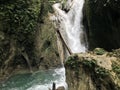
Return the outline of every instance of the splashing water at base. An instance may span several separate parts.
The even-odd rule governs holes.
[[[63,86],[67,89],[67,85],[65,81],[65,69],[64,67],[62,68],[54,69],[54,70],[52,69],[44,71],[40,71],[33,74],[22,74],[16,75],[12,77],[5,83],[0,85],[0,90],[48,90],[52,88],[52,83],[54,82],[56,83],[56,87]]]

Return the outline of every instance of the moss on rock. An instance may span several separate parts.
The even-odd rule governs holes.
[[[119,77],[120,71],[119,69],[120,65],[120,58],[115,57],[111,56],[108,56],[109,51],[101,55],[99,54],[100,55],[91,52],[89,53],[79,54],[78,53],[77,58],[73,58],[77,56],[75,55],[69,57],[67,62],[65,64],[67,81],[69,89],[70,90],[119,90],[120,88],[120,75]]]

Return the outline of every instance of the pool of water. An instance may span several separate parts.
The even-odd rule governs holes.
[[[13,76],[10,78],[4,83],[0,85],[0,90],[49,90],[49,88],[52,88],[53,81],[54,82],[56,83],[56,87],[63,86],[67,89],[67,85],[65,81],[65,69],[64,67],[62,68],[52,69],[44,71],[39,71],[32,74],[29,73],[25,74],[20,74]]]

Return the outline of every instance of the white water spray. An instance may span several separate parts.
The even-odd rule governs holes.
[[[83,30],[82,20],[83,16],[82,10],[83,8],[84,0],[68,0],[66,6],[66,8],[69,8],[69,10],[70,11],[66,12],[60,8],[62,8],[62,7],[60,3],[57,3],[53,5],[54,11],[55,9],[55,14],[54,18],[51,18],[57,21],[56,24],[57,22],[57,29],[58,27],[65,41],[68,45],[70,49],[72,52],[73,53],[77,53],[84,52],[86,51],[85,40],[84,41],[85,37],[84,39],[85,35],[85,32]]]
[[[60,87],[60,86],[64,86],[65,87],[65,90],[67,90],[67,85],[65,81],[65,68],[59,68],[54,70],[50,70],[48,71],[49,72],[47,76],[48,76],[48,77],[46,77],[46,79],[43,81],[46,82],[46,84],[42,84],[40,83],[41,84],[34,85],[26,90],[49,90],[49,89],[52,90],[52,83],[55,82],[56,85],[56,88]],[[52,75],[51,74],[49,75],[50,72],[52,72]],[[49,77],[49,78],[48,78]],[[53,79],[52,79],[53,78]]]

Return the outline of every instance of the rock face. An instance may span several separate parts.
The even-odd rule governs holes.
[[[1,0],[0,3],[0,77],[3,78],[2,76],[4,75],[7,76],[11,73],[17,68],[22,69],[30,69],[35,68],[35,70],[40,69],[45,69],[57,67],[61,64],[57,48],[56,39],[54,28],[52,24],[48,18],[48,12],[52,12],[52,7],[51,3],[47,0],[26,0],[28,1],[20,0],[11,0],[9,1],[5,0]]]
[[[66,77],[68,85],[68,89],[71,90],[120,90],[120,69],[120,58],[118,54],[119,52],[119,50],[118,50],[111,53],[109,53],[107,52],[102,55],[97,54],[94,52],[87,53],[83,54],[74,55],[69,57],[68,60],[65,65],[66,69]]]
[[[96,47],[100,47],[110,51],[112,49],[116,49],[120,47],[120,24],[119,26],[120,22],[120,1],[118,0],[85,0],[84,11],[83,9],[84,13],[84,26],[85,26],[88,37],[89,44],[89,48],[92,49]]]
[[[62,64],[61,63],[57,47],[57,44],[56,31],[53,25],[52,21],[50,21],[49,17],[49,13],[48,13],[51,9],[52,11],[52,3],[49,3],[48,0],[43,0],[42,3],[41,8],[41,12],[39,16],[39,22],[37,27],[38,27],[36,34],[35,47],[35,52],[37,64],[40,64],[37,66],[41,69],[48,68],[58,67]]]
[[[0,76],[5,75],[5,76],[9,76],[17,67],[22,68],[29,69],[27,68],[35,67],[34,51],[33,52],[34,47],[35,29],[37,22],[39,11],[40,6],[41,8],[41,0],[35,0],[37,1],[31,0],[27,1],[19,0],[11,0],[9,1],[5,0],[1,0],[0,3]]]

